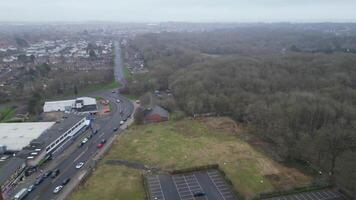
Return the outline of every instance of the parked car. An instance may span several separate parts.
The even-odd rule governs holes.
[[[123,125],[124,123],[124,121],[122,119],[120,122],[120,125]]]
[[[60,192],[63,187],[64,186],[60,185],[56,187],[53,191],[54,194],[56,194]]]
[[[68,178],[64,180],[63,179],[62,185],[65,185],[72,179]]]
[[[121,102],[118,98],[116,101],[117,103],[121,103]]]
[[[98,129],[93,132],[94,135],[98,133]]]
[[[117,131],[118,129],[118,127],[115,127],[113,130],[113,132]]]
[[[57,169],[56,170],[55,169],[51,175],[51,178],[55,178],[59,175],[60,171],[61,170]]]
[[[98,145],[97,143],[97,148],[99,148],[99,149],[103,147],[105,145],[101,143],[99,143]]]
[[[112,90],[112,93],[115,93],[115,90]]]
[[[194,197],[198,197],[205,196],[205,193],[201,191],[195,191],[193,194]]]
[[[52,171],[50,169],[49,171],[45,172],[43,176],[45,178],[49,177],[52,173]]]
[[[102,139],[100,143],[103,144],[105,144],[107,140],[106,139]]]
[[[31,185],[27,188],[28,193],[29,192],[31,192],[35,189],[35,185],[33,184]]]
[[[79,162],[76,166],[75,165],[76,169],[80,169],[84,164],[84,162]]]

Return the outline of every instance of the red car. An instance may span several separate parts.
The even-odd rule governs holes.
[[[99,149],[103,147],[105,145],[101,143],[99,143],[98,145],[97,143],[97,148],[99,148]]]

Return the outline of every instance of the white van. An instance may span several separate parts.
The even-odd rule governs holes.
[[[21,189],[14,197],[14,200],[20,200],[24,198],[28,193],[28,189],[26,188]]]

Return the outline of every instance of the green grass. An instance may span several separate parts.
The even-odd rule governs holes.
[[[125,79],[127,80],[131,80],[132,79],[132,75],[130,71],[127,67],[123,67],[123,71]]]
[[[63,98],[67,98],[77,96],[85,96],[97,91],[100,91],[113,89],[117,88],[121,86],[121,83],[114,81],[113,81],[109,83],[98,84],[94,84],[87,87],[86,88],[78,89],[78,93],[76,96],[73,91],[68,91],[61,95],[57,95],[48,99],[49,100],[57,100]]]
[[[16,111],[16,108],[12,107],[7,107],[3,108],[1,111],[0,109],[1,117],[0,122],[6,122],[12,118],[13,118],[14,115]]]
[[[77,192],[72,195],[72,199],[79,200],[95,200],[99,199],[112,200],[144,200],[144,192],[143,187],[138,187],[142,184],[141,180],[140,171],[119,166],[100,165],[98,169],[94,173],[90,180],[80,187],[80,192]]]
[[[209,118],[208,120],[202,121],[185,119],[180,121],[169,121],[164,123],[139,126],[133,126],[120,135],[117,142],[106,157],[105,156],[104,161],[110,159],[121,159],[139,162],[151,166],[159,167],[165,170],[188,168],[202,165],[218,163],[225,172],[232,182],[235,190],[248,199],[255,197],[259,193],[266,192],[304,185],[310,183],[311,177],[305,175],[294,169],[283,166],[256,150],[240,138],[231,128],[237,129],[236,124],[229,119],[225,118]],[[136,199],[135,195],[132,198],[128,195],[136,191],[143,191],[142,183],[131,184],[132,190],[116,191],[116,195],[127,195],[128,199]],[[104,170],[114,178],[118,172],[111,172],[117,167],[107,166],[103,163],[99,170]],[[88,184],[97,185],[100,178],[95,175],[89,180]],[[102,199],[112,199],[114,191],[110,190]],[[279,177],[278,181],[267,178],[271,173]],[[82,193],[91,193],[91,190],[80,190],[77,195],[83,195]],[[104,184],[96,187],[108,187],[110,184]],[[125,182],[130,180],[123,179],[119,181]],[[88,200],[96,198],[88,198],[92,195],[87,195]],[[120,173],[124,173],[121,168]],[[72,198],[78,200],[81,198]]]

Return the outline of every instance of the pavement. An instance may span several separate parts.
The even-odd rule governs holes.
[[[85,137],[92,132],[89,130],[81,134],[81,137],[76,139],[73,144],[64,151],[57,157],[44,166],[36,173],[27,178],[24,182],[16,187],[14,194],[21,189],[30,185],[34,182],[37,176],[49,170],[59,169],[60,173],[55,179],[47,178],[30,193],[29,193],[25,199],[34,200],[51,200],[64,199],[77,185],[85,175],[85,174],[89,172],[93,166],[94,159],[97,159],[99,154],[105,150],[106,146],[109,146],[109,143],[115,139],[116,135],[121,133],[122,129],[127,127],[127,124],[133,122],[129,117],[134,113],[134,106],[131,101],[124,97],[110,91],[106,91],[104,92],[97,93],[93,96],[99,95],[110,101],[112,105],[112,109],[109,115],[103,118],[95,117],[93,126],[100,127],[98,133],[93,136],[86,144],[79,148],[78,145],[81,141],[81,138]],[[53,191],[55,187],[62,184],[63,180],[68,178],[72,180],[66,185],[63,188],[58,194],[54,194]],[[127,123],[117,130],[119,131],[114,132],[113,129],[120,126],[120,121],[125,118],[128,118]],[[103,139],[107,140],[107,142],[103,148],[99,149],[95,146]],[[80,162],[85,162],[84,166],[80,169],[75,168],[76,164]],[[121,104],[115,101],[120,98]],[[124,110],[122,114],[120,114],[120,110]]]
[[[198,199],[205,200],[237,200],[233,193],[229,185],[227,184],[218,170],[202,170],[194,172],[178,174],[172,175],[168,174],[150,175],[146,176],[147,184],[150,195],[150,200],[194,200]],[[199,192],[204,192],[204,196],[196,197],[193,195]]]

